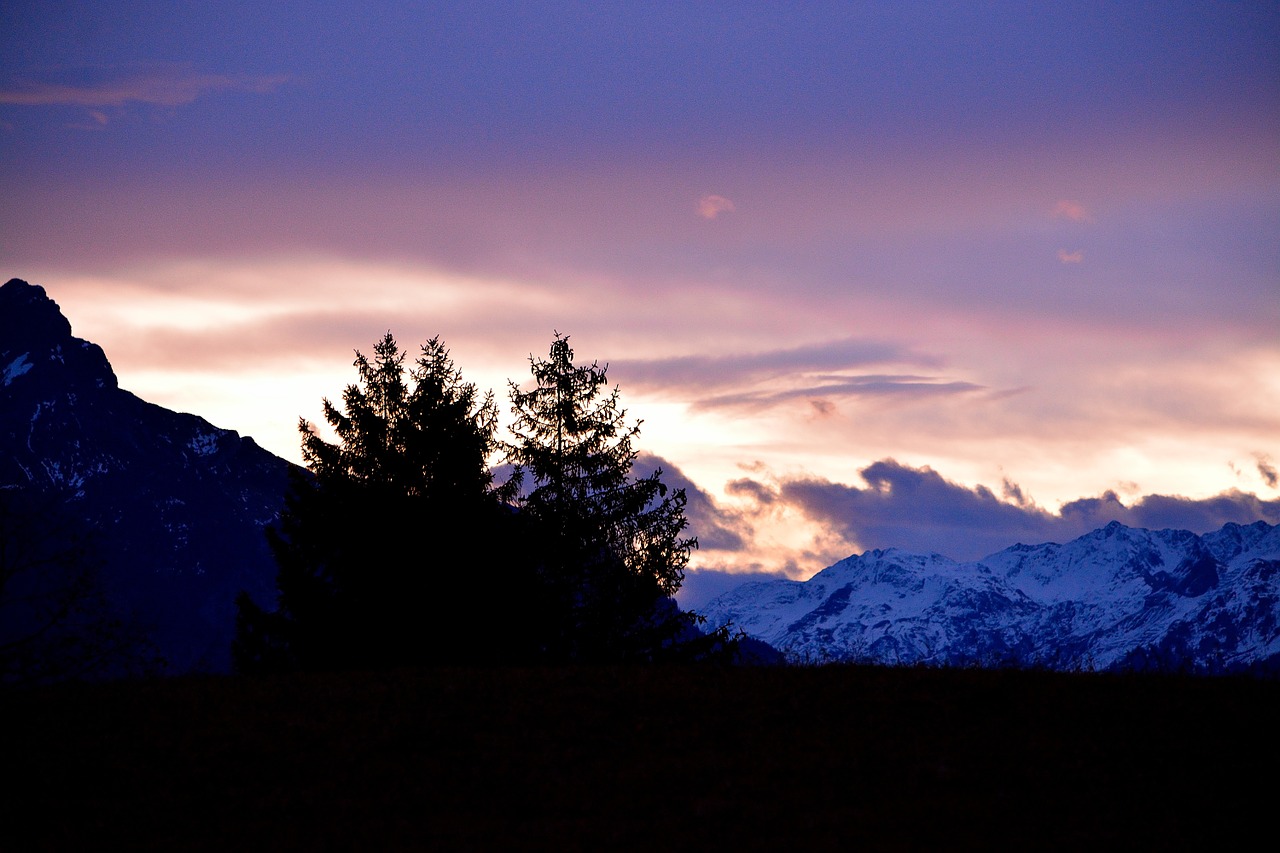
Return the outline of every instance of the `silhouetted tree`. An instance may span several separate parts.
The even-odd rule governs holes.
[[[344,389],[343,409],[323,400],[324,415],[339,441],[328,443],[304,420],[300,421],[303,457],[309,472],[296,478],[278,526],[267,533],[278,565],[278,610],[266,613],[245,595],[240,596],[234,656],[240,670],[366,668],[416,664],[508,660],[518,657],[527,632],[522,620],[532,573],[515,555],[514,514],[493,482],[487,462],[495,449],[496,406],[491,395],[479,398],[474,385],[464,382],[438,337],[428,342],[406,377],[403,355],[389,331],[375,346],[372,361],[357,351],[355,362],[360,381]],[[477,625],[477,610],[484,610],[483,628]]]
[[[607,388],[607,365],[575,365],[568,337],[556,333],[547,360],[529,357],[534,384],[528,391],[511,382],[515,441],[507,450],[516,470],[511,482],[522,485],[526,474],[532,480],[519,505],[536,526],[541,538],[536,546],[556,623],[549,641],[551,657],[578,660],[651,660],[667,657],[695,657],[729,645],[725,631],[706,638],[694,629],[696,616],[678,611],[670,597],[679,587],[696,538],[684,536],[686,496],[682,489],[671,490],[661,482],[661,469],[640,480],[630,476],[640,423],[629,424],[619,401],[619,388]]]

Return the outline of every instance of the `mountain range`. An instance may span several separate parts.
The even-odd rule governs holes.
[[[276,568],[263,531],[279,517],[293,465],[229,429],[149,403],[122,389],[101,347],[72,335],[70,324],[42,288],[14,278],[0,288],[0,680],[18,668],[25,676],[52,678],[72,674],[176,673],[229,670],[236,595],[243,589],[262,607],[274,607]],[[1199,672],[1280,672],[1280,530],[1261,521],[1200,535],[1180,530],[1149,531],[1114,523],[1065,544],[1016,545],[973,563],[888,548],[850,557],[803,582],[780,580],[745,584],[699,608],[710,628],[730,624],[752,638],[749,658],[763,662],[777,658],[765,643],[797,662],[847,661],[948,666],[1006,665],[1078,670],[1172,669]]]
[[[803,582],[778,580],[748,583],[718,597],[699,609],[711,625],[731,624],[782,651],[793,662],[845,661],[946,666],[1003,665],[1068,670],[1172,670],[1202,673],[1280,673],[1280,529],[1261,521],[1249,525],[1229,524],[1211,533],[1130,528],[1116,522],[1064,544],[1015,545],[977,562],[958,562],[938,554],[915,554],[896,549],[875,550],[840,561]]]

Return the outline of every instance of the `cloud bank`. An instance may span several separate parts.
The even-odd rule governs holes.
[[[914,468],[886,458],[859,470],[864,485],[849,485],[815,477],[786,477],[771,481],[748,477],[733,484],[732,492],[757,504],[786,505],[841,534],[854,550],[898,547],[911,551],[941,553],[960,560],[978,559],[1017,543],[1065,542],[1116,520],[1132,527],[1187,529],[1201,534],[1231,522],[1246,524],[1261,520],[1280,524],[1280,500],[1267,500],[1234,489],[1203,500],[1151,493],[1126,504],[1114,491],[1069,502],[1053,513],[1030,501],[1016,484],[1005,481],[999,496],[986,486],[971,487],[951,482],[929,467]]]
[[[653,454],[642,453],[633,464],[632,474],[642,479],[661,469],[662,482],[674,489],[684,489],[687,501],[685,515],[689,522],[688,534],[697,537],[700,549],[740,552],[747,549],[754,532],[748,521],[740,514],[721,508],[709,494],[693,482],[674,464]]]

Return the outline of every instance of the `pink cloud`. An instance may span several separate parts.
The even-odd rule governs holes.
[[[732,201],[722,196],[712,194],[703,196],[699,201],[697,210],[699,215],[707,219],[715,219],[720,213],[735,212],[735,206]]]
[[[1058,249],[1057,256],[1059,261],[1065,264],[1077,264],[1082,262],[1084,257],[1083,251],[1078,249],[1070,252],[1065,249]]]
[[[1089,223],[1094,220],[1083,204],[1077,201],[1069,200],[1059,200],[1054,207],[1052,212],[1053,218],[1064,218],[1074,222]]]

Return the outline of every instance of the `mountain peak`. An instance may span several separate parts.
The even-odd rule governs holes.
[[[0,529],[0,546],[16,541],[15,553],[60,554],[81,548],[86,556],[64,561],[86,577],[49,589],[78,598],[95,620],[81,624],[79,613],[31,636],[32,666],[75,655],[80,636],[90,640],[100,624],[105,638],[124,635],[109,625],[127,625],[139,642],[123,645],[98,663],[88,660],[64,662],[115,673],[148,659],[147,647],[168,663],[165,671],[228,670],[237,596],[242,590],[264,604],[272,600],[275,565],[262,530],[277,519],[292,467],[249,440],[191,414],[172,412],[121,389],[101,347],[73,336],[69,322],[43,288],[15,278],[0,287]],[[38,626],[45,604],[29,593],[15,605],[15,586],[9,583],[0,604],[11,606],[0,620],[0,652],[15,647],[16,613]],[[42,564],[27,559],[25,579],[46,577]],[[0,653],[0,683],[5,677],[5,656]]]
[[[71,326],[56,302],[48,297],[43,287],[13,277],[0,288],[0,385],[1,393],[15,393],[23,377],[38,375],[41,385],[62,387],[117,388],[118,381],[102,349],[95,344],[73,337]]]
[[[13,342],[24,340],[53,340],[71,338],[71,327],[55,302],[47,296],[43,287],[31,284],[21,279],[13,278],[0,287],[0,341]]]

